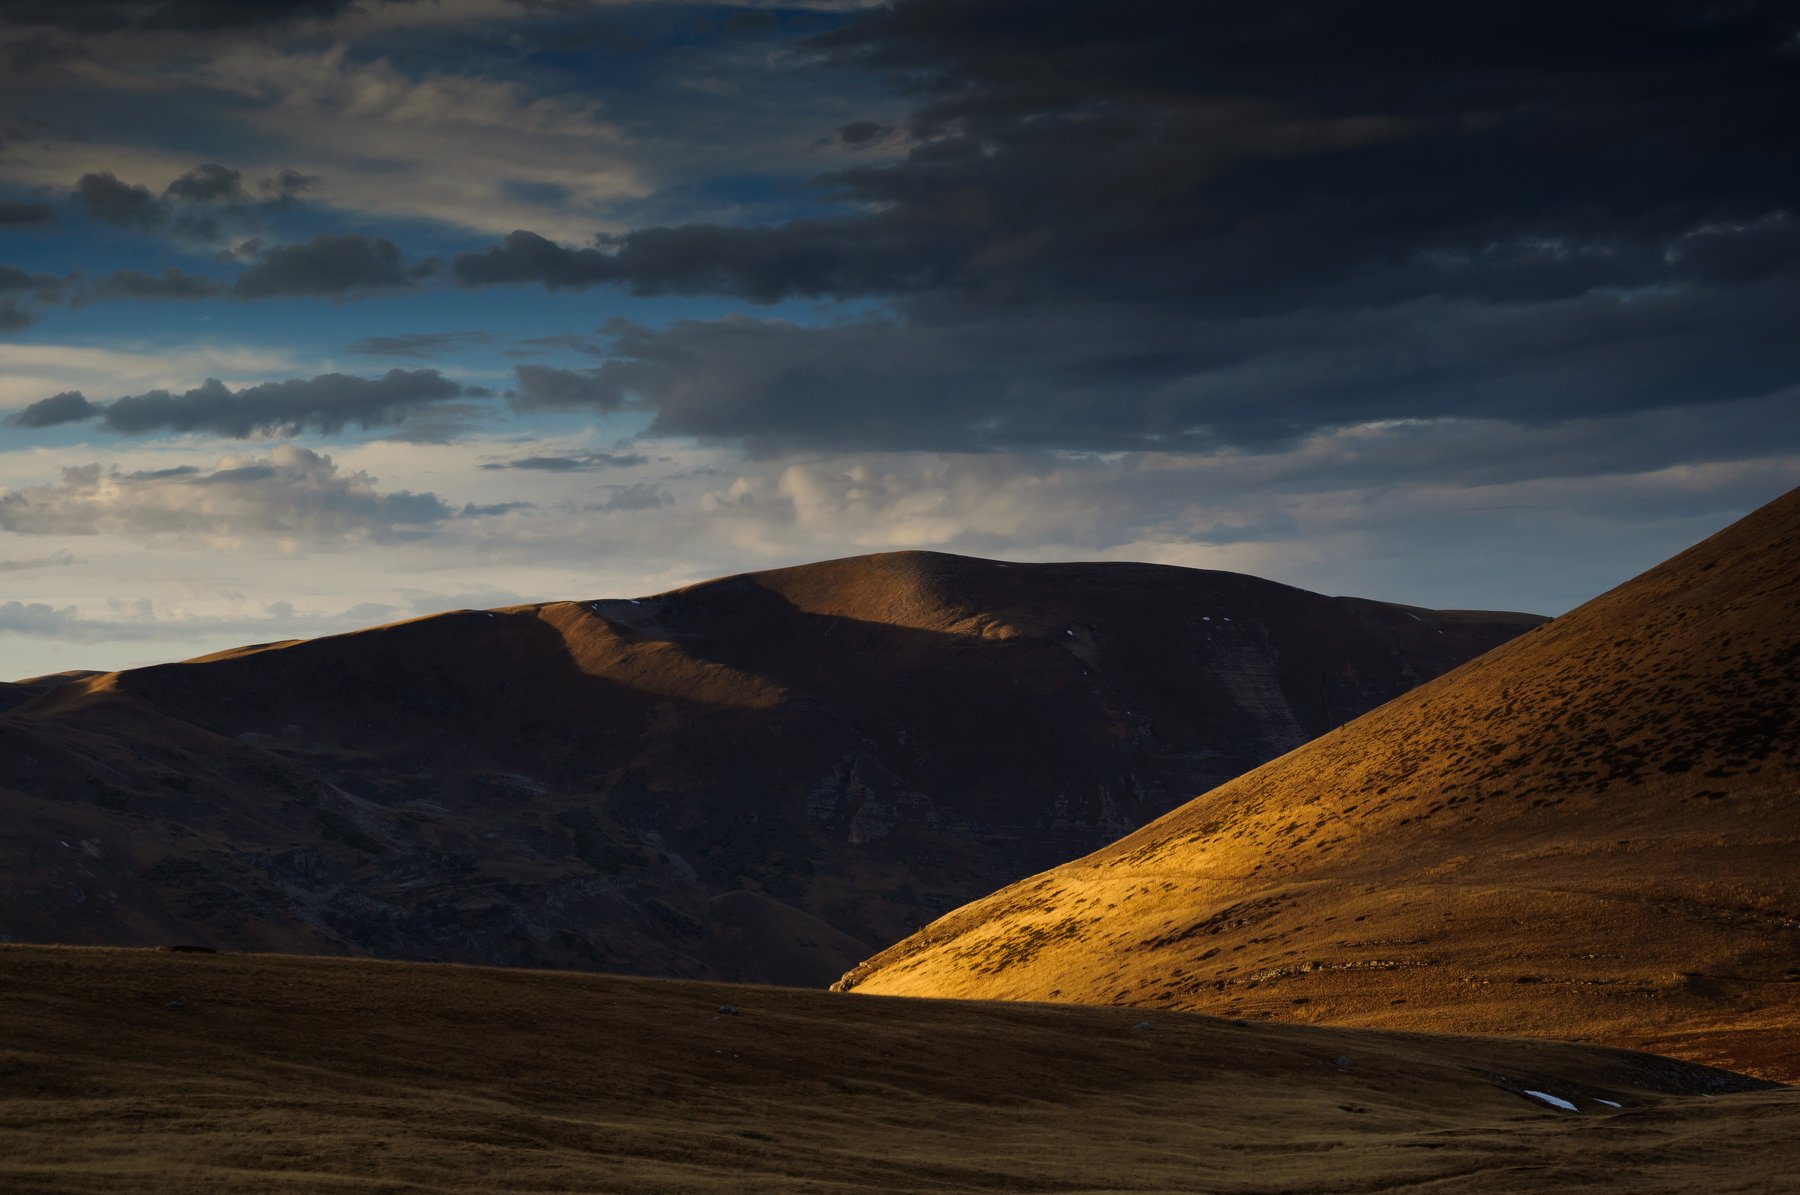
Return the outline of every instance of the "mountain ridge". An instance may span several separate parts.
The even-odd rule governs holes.
[[[1630,1045],[1785,1078],[1800,1077],[1800,892],[1792,865],[1800,840],[1800,491],[1793,492],[1606,594],[1202,796],[1112,844],[973,903],[846,973],[839,988],[896,994],[1123,1003],[1337,1023],[1550,1035]]]
[[[721,578],[658,595],[451,612],[323,638],[251,645],[180,663],[68,679],[0,717],[0,801],[16,828],[0,847],[15,880],[0,887],[0,935],[129,945],[188,939],[221,946],[825,983],[870,951],[982,892],[1124,833],[1224,776],[1233,775],[1524,629],[1532,615],[1457,615],[1319,595],[1240,575],[1127,564],[1016,564],[903,552]],[[758,970],[756,941],[779,968]]]

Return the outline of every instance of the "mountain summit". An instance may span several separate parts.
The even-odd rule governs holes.
[[[600,969],[644,974],[825,984],[857,960],[973,897],[1103,843],[1536,624],[1530,615],[1447,613],[1318,595],[1241,575],[1135,564],[1017,564],[908,551],[723,578],[657,596],[454,612],[329,638],[248,647],[178,664],[30,682],[0,694],[14,707],[0,718],[0,933],[15,940],[107,944],[197,943],[222,947]]]
[[[838,986],[873,993],[1131,1004],[1305,1021],[1557,1037],[1622,1044],[1787,1079],[1800,1078],[1800,510],[1796,490],[1640,577],[1331,733],[1208,793],[1116,843],[963,908],[853,970]]]

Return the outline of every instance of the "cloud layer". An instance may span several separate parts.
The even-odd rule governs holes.
[[[210,468],[186,466],[126,473],[97,464],[63,469],[59,483],[0,492],[0,530],[32,536],[80,536],[100,534],[198,537],[220,546],[328,545],[349,540],[380,542],[415,537],[448,520],[488,513],[451,507],[432,492],[382,491],[367,472],[341,470],[330,457],[297,446],[281,445],[264,457],[226,457]]]
[[[6,421],[29,430],[97,419],[109,430],[128,435],[201,432],[240,439],[256,435],[294,436],[306,430],[331,435],[353,426],[365,428],[402,423],[411,414],[466,395],[466,388],[432,369],[393,369],[376,379],[338,373],[247,386],[235,392],[214,378],[178,395],[164,390],[120,397],[108,403],[95,403],[78,391],[62,392],[29,405]]]

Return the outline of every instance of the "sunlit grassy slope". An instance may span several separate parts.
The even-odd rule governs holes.
[[[1557,1190],[1794,1191],[1791,1142],[1800,1134],[1800,1094],[1657,1058],[1589,1047],[1244,1023],[1173,1013],[1061,1006],[866,999],[786,989],[356,960],[0,946],[0,1189],[9,1192],[900,1191],[1512,1191],[1552,1183]],[[1578,1108],[1565,1113],[1522,1093],[1535,1089]]]
[[[1614,591],[1198,799],[1100,852],[1023,881],[953,913],[852,971],[842,984],[861,992],[1125,1004],[1303,1021],[1558,1037],[1628,1045],[1787,1079],[1800,1078],[1800,490]]]

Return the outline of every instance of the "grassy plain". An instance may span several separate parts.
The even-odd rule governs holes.
[[[1791,1163],[1800,1128],[1800,1094],[1649,1056],[1589,1047],[1220,1020],[1195,1014],[1070,1006],[913,1000],[567,973],[298,957],[0,946],[0,1189],[8,1192],[979,1191],[1097,1192],[1656,1191],[1800,1191]],[[1580,1109],[1564,1113],[1522,1092],[1554,1094]]]

